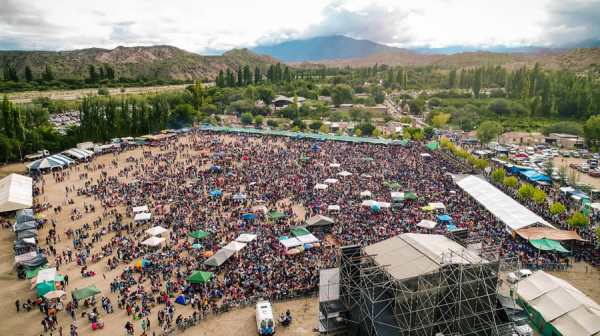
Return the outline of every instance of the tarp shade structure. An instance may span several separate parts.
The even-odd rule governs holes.
[[[415,193],[411,192],[407,192],[409,193],[405,193],[405,198],[408,199],[417,199],[418,197]]]
[[[141,242],[142,245],[155,246],[156,246],[162,243],[167,239],[165,238],[151,237]]]
[[[31,209],[23,209],[16,212],[15,219],[16,223],[20,223],[24,222],[33,221],[35,220],[35,216],[33,210]]]
[[[17,249],[27,248],[27,247],[36,245],[35,240],[35,238],[25,238],[27,239],[18,240],[14,243],[14,247]],[[33,240],[33,242],[30,241]]]
[[[321,226],[330,225],[334,223],[335,221],[331,218],[320,215],[316,215],[307,220],[307,225],[312,226]]]
[[[160,226],[156,226],[146,230],[145,232],[150,235],[153,236],[155,236],[164,233],[168,231],[167,229]]]
[[[423,220],[416,225],[419,227],[429,229],[434,229],[437,224],[435,221]]]
[[[367,190],[368,191],[364,191],[360,193],[360,196],[364,196],[369,197],[373,194],[371,192]]]
[[[448,221],[453,221],[453,220],[450,216],[446,215],[439,215],[437,216],[436,217],[436,218],[443,222]]]
[[[243,242],[250,242],[257,239],[257,235],[251,234],[241,234],[236,240],[236,241]]]
[[[314,189],[320,190],[324,190],[328,188],[328,185],[326,184],[321,184],[319,183],[314,186]]]
[[[339,180],[331,178],[327,179],[323,182],[325,183],[329,183],[334,184],[338,182]]]
[[[446,209],[445,205],[444,204],[440,202],[435,202],[437,203],[429,203],[429,206],[431,206],[435,208],[436,209]]]
[[[56,278],[56,268],[50,268],[46,269],[40,270],[37,276],[36,283],[36,288],[38,297],[42,296],[49,292],[57,290],[55,284]]]
[[[490,212],[499,219],[512,231],[518,230],[536,224],[540,224],[551,228],[555,228],[543,219],[489,183],[475,176],[469,176],[457,182],[460,187]]]
[[[391,192],[391,197],[394,199],[398,198],[399,199],[403,199],[405,197],[404,193],[400,192]]]
[[[425,145],[427,147],[433,150],[437,149],[438,147],[438,142],[435,141]]]
[[[298,241],[304,245],[304,244],[308,244],[315,243],[319,241],[314,235],[310,234],[306,235],[297,236],[296,239],[298,239]]]
[[[341,210],[340,206],[338,205],[329,205],[328,208],[328,210]]]
[[[575,191],[575,189],[571,187],[562,187],[560,188],[559,189],[559,190],[565,193],[572,192],[570,191]]]
[[[57,154],[48,157],[37,160],[27,166],[28,169],[43,169],[61,167],[74,163],[74,160],[63,155]]]
[[[37,230],[35,229],[27,229],[29,230],[24,230],[17,233],[17,237],[19,241],[20,240],[27,238],[37,238]]]
[[[586,241],[578,235],[576,231],[572,231],[560,230],[555,229],[546,227],[530,227],[522,229],[515,231],[518,235],[527,240],[543,239],[544,238],[551,239],[555,241],[564,241],[571,240]]]
[[[585,336],[598,335],[600,332],[600,310],[583,305],[558,318],[552,322],[552,326],[563,335],[580,335]]]
[[[48,269],[49,267],[47,266],[42,267],[33,269],[27,271],[26,274],[27,279],[31,279],[37,276],[40,271],[44,269]]]
[[[198,231],[193,232],[189,234],[190,237],[198,239],[201,239],[210,235],[210,233],[202,230],[198,230]]]
[[[37,254],[37,252],[35,251],[31,251],[33,252],[30,252],[15,256],[15,263],[20,263],[20,262],[33,259]]]
[[[557,241],[552,240],[548,239],[537,239],[528,241],[535,247],[541,250],[549,251],[553,251],[564,252],[566,253],[570,251],[567,250]]]
[[[571,196],[577,196],[581,198],[582,199],[590,199],[589,195],[588,195],[582,191],[578,189],[576,189],[576,190],[568,192],[567,191],[567,195]]]
[[[361,203],[361,206],[367,206],[369,207],[377,205],[378,202],[374,200],[366,200]]]
[[[148,206],[144,205],[145,206],[138,206],[133,208],[133,212],[135,213],[149,211]]]
[[[197,271],[185,280],[190,283],[206,283],[210,281],[210,278],[215,274],[212,272],[201,271]]]
[[[151,218],[151,214],[149,213],[143,213],[143,212],[135,215],[134,220],[137,221],[143,220],[147,220]]]
[[[279,240],[280,244],[284,246],[286,248],[286,252],[289,249],[294,247],[304,245],[296,238],[288,238],[290,239]]]
[[[329,167],[334,168],[339,168],[340,166],[340,164],[336,163],[331,163],[329,166]]]
[[[77,159],[84,159],[90,157],[94,155],[94,152],[93,152],[89,150],[76,148],[72,148],[61,153],[65,155],[71,156]]]
[[[17,210],[31,207],[33,203],[32,188],[32,178],[16,174],[11,174],[0,180],[0,212],[4,212]]]
[[[512,174],[515,174],[524,172],[529,171],[533,171],[533,168],[521,166],[514,165],[510,170],[511,175]]]
[[[341,172],[336,174],[344,177],[352,175],[352,173],[345,171]]]
[[[230,250],[237,252],[238,252],[245,248],[247,244],[240,242],[234,241],[232,242],[231,242],[227,245],[223,247],[223,249]]]
[[[407,139],[406,139],[401,142],[401,146],[405,146],[409,144],[410,141]]]
[[[533,170],[529,170],[520,173],[525,176],[530,180],[533,181],[552,181],[550,178],[542,174],[538,173]]]
[[[208,266],[216,267],[221,265],[234,254],[235,254],[235,251],[231,250],[221,249],[203,263]]]
[[[97,289],[95,285],[90,285],[90,286],[77,290],[71,291],[72,298],[78,301],[86,298],[100,294],[101,294],[101,291]]]
[[[34,229],[37,227],[35,221],[26,221],[28,222],[17,223],[15,224],[14,229],[15,232],[18,233],[22,231]]]
[[[276,212],[269,213],[268,216],[269,217],[272,219],[276,219],[285,218],[286,216],[282,213],[276,211]]]
[[[299,228],[301,229],[297,229],[291,230],[291,232],[292,234],[297,237],[305,235],[310,235],[311,233],[307,230],[303,228]]]

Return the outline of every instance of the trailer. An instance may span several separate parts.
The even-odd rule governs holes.
[[[256,319],[258,334],[261,335],[271,335],[275,334],[275,321],[273,313],[272,307],[269,301],[259,301],[256,305]]]

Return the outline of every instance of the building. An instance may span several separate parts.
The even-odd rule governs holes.
[[[347,335],[397,335],[408,336],[459,335],[467,336],[510,335],[509,325],[500,323],[496,315],[499,311],[496,288],[498,280],[499,260],[485,259],[445,236],[439,235],[405,233],[366,247],[348,246],[341,248],[339,275],[339,295],[335,296],[335,289],[327,287],[332,297],[320,291],[320,327],[326,329],[343,319],[347,321]],[[334,320],[328,318],[333,315],[342,316]]]
[[[582,148],[585,144],[584,139],[576,135],[557,133],[550,133],[546,139],[545,137],[545,142],[550,145],[558,146],[567,149],[573,149]]]
[[[338,110],[341,112],[347,112],[355,105],[353,104],[340,104]]]
[[[360,98],[364,99],[368,98],[369,94],[367,93],[358,93],[354,94],[355,98],[359,98],[360,100]]]
[[[503,145],[508,143],[520,146],[534,146],[538,143],[544,143],[546,139],[544,135],[540,133],[522,132],[508,132],[501,134],[498,138],[498,142]]]
[[[294,103],[294,97],[288,97],[282,96],[280,95],[273,100],[273,104],[276,108],[281,107],[283,107]],[[302,97],[298,97],[298,107],[303,106],[301,105],[305,102],[306,98]]]

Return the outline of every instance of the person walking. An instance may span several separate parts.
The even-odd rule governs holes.
[[[17,312],[17,314],[20,310],[20,301],[18,300],[17,299],[15,303]]]

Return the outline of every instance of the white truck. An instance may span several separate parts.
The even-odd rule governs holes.
[[[50,154],[48,151],[49,150],[40,150],[36,153],[27,155],[23,158],[26,160],[37,160],[51,155]]]
[[[259,301],[256,305],[255,311],[258,334],[261,335],[271,335],[275,334],[275,321],[273,313],[272,307],[269,301]]]

